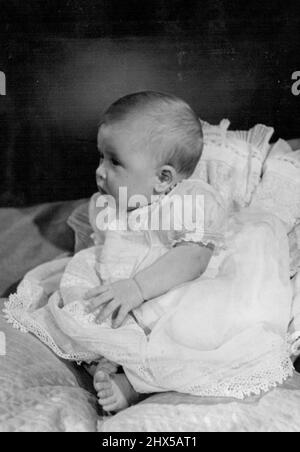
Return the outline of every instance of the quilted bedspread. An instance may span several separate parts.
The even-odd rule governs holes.
[[[97,414],[95,397],[88,390],[88,382],[85,381],[83,373],[76,370],[62,362],[34,337],[15,330],[0,317],[0,408],[0,432],[91,432],[96,431]],[[5,336],[6,344],[2,341]]]

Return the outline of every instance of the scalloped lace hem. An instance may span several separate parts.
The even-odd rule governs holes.
[[[271,390],[280,385],[293,376],[295,370],[291,358],[292,347],[288,340],[288,335],[281,345],[276,341],[267,353],[257,362],[250,362],[247,368],[243,368],[239,369],[239,365],[230,368],[214,372],[209,369],[203,371],[206,383],[199,382],[187,385],[177,386],[176,391],[203,397],[210,397],[231,398],[243,400],[247,397],[258,396]],[[163,365],[159,370],[159,374],[164,374]],[[300,332],[298,332],[298,346],[300,346]],[[179,377],[177,373],[176,379]]]
[[[227,247],[224,239],[202,238],[197,240],[193,240],[187,237],[181,237],[183,238],[173,240],[172,244],[172,248],[179,244],[186,243],[193,243],[198,244],[201,246],[209,247],[207,246],[213,246],[216,253],[221,251],[222,250],[226,251]]]
[[[43,328],[28,315],[24,307],[29,305],[27,300],[18,294],[11,294],[7,302],[4,303],[4,308],[3,310],[4,316],[8,323],[12,325],[16,329],[24,333],[32,333],[43,343],[48,347],[58,356],[63,359],[79,363],[92,361],[100,357],[90,352],[65,353],[59,348],[44,328]]]
[[[248,377],[236,377],[224,382],[211,386],[207,388],[203,388],[199,385],[191,386],[193,387],[186,388],[185,392],[204,397],[221,397],[241,399],[241,400],[254,395],[258,396],[269,391],[282,384],[288,379],[292,377],[294,372],[294,367],[289,357],[286,357],[285,361],[277,368],[270,369],[270,368],[261,369],[257,372]]]

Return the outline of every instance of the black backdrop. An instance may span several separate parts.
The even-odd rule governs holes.
[[[172,92],[186,99],[203,119],[217,123],[224,117],[230,118],[234,128],[248,128],[258,122],[274,125],[277,135],[286,138],[300,136],[300,98],[292,95],[291,91],[293,71],[300,71],[300,1],[294,1],[176,0],[0,0],[0,70],[6,73],[8,95],[0,97],[0,206],[12,205],[17,206],[49,201],[87,197],[95,190],[94,173],[98,158],[95,140],[98,122],[103,111],[113,100],[129,92],[145,89],[157,89]]]

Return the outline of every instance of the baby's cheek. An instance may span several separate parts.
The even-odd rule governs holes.
[[[116,177],[112,172],[107,175],[107,186],[109,189],[110,193],[114,196],[118,195],[119,186],[119,182],[117,177]]]

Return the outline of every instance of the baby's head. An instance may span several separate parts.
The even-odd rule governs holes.
[[[128,199],[135,195],[143,195],[149,202],[152,195],[166,193],[177,183],[184,179],[188,178],[192,175],[201,156],[203,145],[203,138],[201,124],[193,110],[183,100],[171,95],[154,92],[140,92],[123,97],[113,104],[106,112],[100,126],[98,136],[98,146],[101,156],[100,165],[96,173],[98,186],[100,190],[112,196],[117,200],[120,187],[126,187],[128,191]]]

